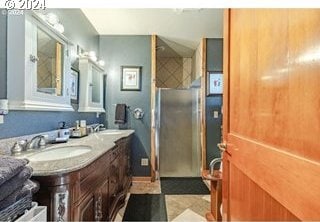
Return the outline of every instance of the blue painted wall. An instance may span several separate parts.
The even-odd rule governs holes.
[[[34,134],[42,132],[54,130],[58,128],[58,122],[66,121],[69,126],[73,126],[76,120],[83,119],[87,120],[87,124],[92,124],[103,121],[101,116],[100,118],[96,118],[95,114],[80,113],[72,112],[44,112],[22,111],[10,111],[9,115],[5,116],[5,123],[0,126],[0,139],[5,138],[13,137],[23,135]]]
[[[150,167],[140,166],[141,158],[150,158],[150,129],[150,107],[151,85],[151,36],[100,36],[100,52],[101,56],[105,58],[106,62],[105,70],[108,76],[107,77],[106,104],[107,110],[105,122],[109,128],[118,128],[118,126],[114,124],[115,110],[115,104],[120,103],[125,103],[133,109],[138,107],[143,109],[145,113],[143,120],[137,120],[132,117],[132,113],[128,113],[128,122],[127,127],[135,130],[135,135],[133,141],[132,160],[133,176],[150,176]],[[121,66],[142,66],[142,87],[141,91],[120,91],[121,73]]]
[[[222,103],[222,95],[216,95],[212,96],[208,96],[206,99],[206,114],[207,132],[207,136],[206,140],[207,144],[207,166],[209,166],[210,161],[215,158],[220,157],[220,152],[217,147],[217,145],[221,140],[221,135],[222,115],[221,111]],[[207,71],[211,71],[222,72],[223,68],[223,39],[207,39]],[[219,112],[219,118],[215,119],[213,115],[214,110]]]
[[[98,33],[83,13],[80,9],[48,9],[45,11],[55,13],[59,18],[60,21],[63,25],[65,29],[64,34],[67,37],[72,40],[73,44],[78,45],[85,50],[90,51],[94,51],[99,53],[99,37]]]
[[[10,111],[8,115],[5,116],[5,123],[0,125],[0,139],[5,138],[31,134],[57,129],[58,123],[60,121],[65,121],[70,124],[73,124],[75,120],[84,119],[89,123],[99,123],[103,117],[97,118],[95,113],[62,112],[42,112],[38,111],[34,112],[30,111]],[[65,31],[64,35],[72,41],[76,45],[80,46],[86,50],[95,50],[97,53],[99,49],[99,37],[97,32],[87,19],[80,9],[48,9],[47,12],[53,12],[58,15],[61,22],[65,26]],[[0,17],[0,98],[7,98],[6,85],[6,78],[7,74],[6,67],[6,18],[2,14]]]

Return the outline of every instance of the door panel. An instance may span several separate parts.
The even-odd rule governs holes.
[[[261,220],[263,217],[263,220],[270,221],[286,220],[295,221],[299,219],[296,217],[287,210],[278,202],[270,195],[262,189],[239,169],[239,168],[232,164],[230,167],[230,175],[237,184],[237,186],[231,185],[230,200],[231,200],[230,205],[230,216],[231,214],[230,220],[234,221],[243,220]]]
[[[320,214],[320,185],[320,162],[320,113],[320,77],[319,72],[320,68],[319,45],[320,28],[318,24],[320,20],[320,10],[292,10],[280,9],[276,10],[252,9],[226,10],[225,23],[224,68],[225,79],[224,104],[224,139],[227,144],[227,152],[224,165],[223,201],[224,219],[239,220],[320,220]]]
[[[94,221],[95,219],[95,199],[93,194],[89,194],[75,209],[75,216],[74,214],[75,221]]]

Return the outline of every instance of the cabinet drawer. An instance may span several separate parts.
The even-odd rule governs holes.
[[[97,171],[97,169],[107,169],[108,165],[109,167],[109,162],[111,161],[111,157],[109,154],[109,152],[107,152],[101,157],[85,168],[81,170],[80,171],[80,181],[81,181],[85,180],[88,176],[92,176],[91,175],[96,173]]]
[[[110,162],[113,162],[117,157],[118,159],[119,154],[120,156],[121,151],[120,147],[117,146],[111,150],[110,157]]]
[[[103,181],[107,180],[109,173],[110,161],[110,157],[107,153],[93,163],[88,166],[84,169],[80,171],[80,182],[75,185],[74,189],[78,191],[78,195],[74,195],[78,197],[79,198],[75,198],[74,201],[75,202],[81,199],[86,195],[94,190],[96,185],[100,184]]]

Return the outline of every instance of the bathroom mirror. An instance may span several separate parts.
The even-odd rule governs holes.
[[[97,69],[93,67],[92,70],[92,102],[95,103],[100,103],[100,78],[101,74],[100,73]]]
[[[104,75],[104,69],[97,62],[86,56],[80,56],[79,59],[80,82],[79,93],[79,105],[78,112],[89,112],[104,113],[105,111],[103,102],[104,100],[103,92],[104,86],[103,87]]]
[[[39,27],[37,30],[37,92],[45,93],[57,96],[62,96],[63,92],[63,82],[62,84],[63,76],[63,71],[64,63],[63,65],[64,57],[64,45],[48,34]]]
[[[8,40],[7,47],[7,68],[8,76],[7,81],[8,89],[9,109],[14,110],[56,111],[75,111],[71,105],[70,92],[71,84],[71,59],[69,51],[72,46],[72,42],[45,21],[35,12],[30,11],[21,16],[9,16],[7,23],[8,27],[7,36]],[[26,81],[17,81],[17,79],[22,79]]]

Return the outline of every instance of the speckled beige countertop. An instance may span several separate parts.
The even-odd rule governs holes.
[[[67,143],[63,143],[58,145],[54,145],[44,149],[35,151],[31,153],[25,153],[15,157],[20,158],[29,158],[27,157],[36,153],[34,152],[41,152],[45,150],[53,149],[68,146],[89,146],[93,149],[90,152],[73,157],[56,160],[44,161],[30,161],[29,165],[33,168],[33,176],[43,176],[56,175],[71,172],[85,167],[91,163],[109,150],[115,146],[115,142],[121,138],[126,137],[134,133],[134,130],[105,130],[98,133],[95,133],[83,138],[75,139],[70,139]],[[119,132],[119,134],[107,134],[111,132]]]

